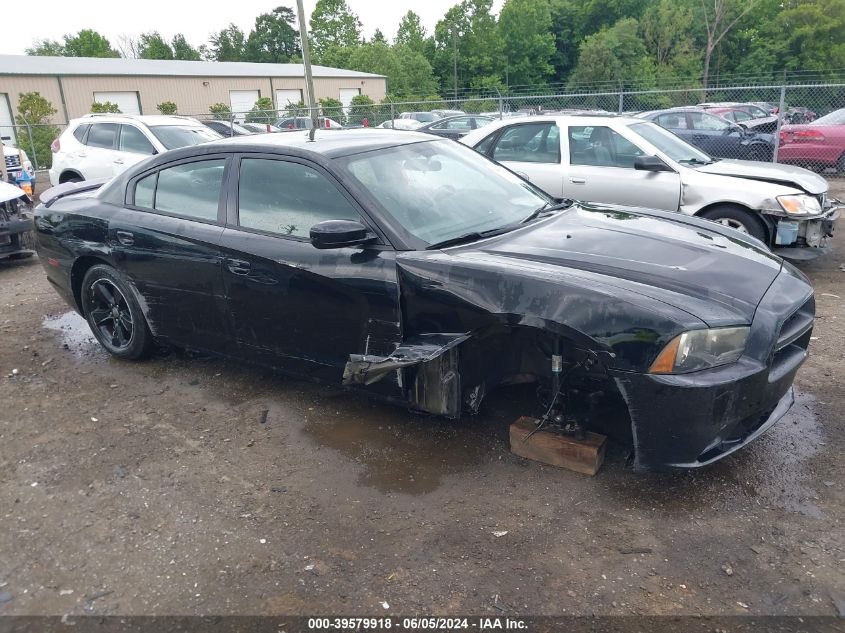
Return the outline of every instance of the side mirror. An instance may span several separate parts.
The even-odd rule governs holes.
[[[374,240],[375,236],[360,222],[351,220],[328,220],[317,223],[310,228],[310,240],[313,246],[318,249],[332,249],[356,246],[365,244]]]
[[[645,156],[637,156],[634,160],[634,170],[656,172],[667,172],[674,171],[658,157],[653,155],[647,155]]]

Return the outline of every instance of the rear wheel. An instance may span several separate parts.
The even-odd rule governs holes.
[[[757,145],[750,148],[749,153],[748,160],[766,162],[771,162],[773,155],[773,150],[761,145]]]
[[[111,354],[118,358],[134,360],[147,356],[153,348],[153,339],[140,306],[128,286],[118,271],[108,265],[94,265],[86,274],[82,283],[82,306],[85,317],[93,333],[102,346]]]
[[[702,217],[737,230],[750,235],[767,244],[767,236],[765,227],[761,219],[751,212],[747,210],[732,206],[719,206],[708,210],[701,214]]]

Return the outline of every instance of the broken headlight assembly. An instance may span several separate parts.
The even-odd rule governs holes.
[[[746,327],[736,327],[695,330],[682,333],[670,341],[659,354],[649,369],[650,374],[680,374],[719,366],[734,362],[740,358],[744,351],[750,328]]]
[[[803,195],[785,195],[777,197],[777,201],[785,212],[791,216],[808,216],[821,214],[822,210],[820,203],[814,196]]]

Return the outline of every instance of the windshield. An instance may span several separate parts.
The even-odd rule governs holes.
[[[843,108],[832,112],[815,120],[813,124],[822,125],[840,125],[845,124],[845,108]]]
[[[653,145],[668,157],[676,162],[684,164],[702,164],[714,162],[711,157],[698,149],[687,143],[679,137],[656,124],[648,122],[630,124],[629,128]]]
[[[423,123],[435,121],[439,118],[437,115],[430,113],[425,112],[421,113],[413,113],[412,118],[418,121]]]
[[[547,196],[509,171],[468,148],[449,140],[411,144],[353,155],[339,160],[359,183],[375,198],[399,227],[397,231],[413,237],[412,242],[420,242],[422,247],[452,239],[470,233],[487,231],[517,225],[549,201]]]
[[[154,135],[162,144],[168,150],[195,145],[223,138],[220,134],[204,126],[187,126],[175,125],[173,126],[151,126],[150,129]]]

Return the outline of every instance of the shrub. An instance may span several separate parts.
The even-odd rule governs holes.
[[[246,115],[245,119],[247,122],[266,123],[274,123],[277,119],[276,113],[271,97],[260,97],[255,103],[251,109]]]
[[[215,103],[209,107],[209,111],[213,116],[214,119],[221,120],[229,120],[231,117],[231,109],[229,105],[222,103]]]
[[[161,103],[156,106],[157,110],[163,115],[174,115],[177,111],[177,104],[171,101],[166,101]]]
[[[333,98],[324,98],[319,100],[322,115],[343,124],[345,119],[344,115],[342,102]]]
[[[354,96],[351,100],[348,115],[348,119],[350,123],[362,123],[363,119],[368,119],[368,123],[372,126],[374,118],[376,118],[375,103],[369,96],[361,94]]]
[[[91,113],[121,113],[118,105],[114,103],[106,101],[107,102],[93,102],[91,106]]]

